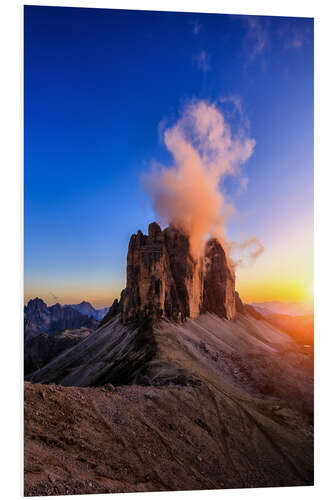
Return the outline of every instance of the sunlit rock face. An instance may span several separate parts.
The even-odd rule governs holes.
[[[224,318],[231,319],[235,314],[235,294],[234,290],[235,280],[232,272],[228,267],[224,252],[217,240],[210,240],[206,246],[206,259],[195,260],[190,253],[189,237],[174,226],[170,226],[162,231],[159,225],[155,222],[149,225],[148,236],[139,231],[130,238],[127,259],[127,284],[119,306],[123,322],[135,319],[149,318],[154,319],[165,318],[177,321],[182,321],[186,318],[195,318],[202,312],[213,312]]]

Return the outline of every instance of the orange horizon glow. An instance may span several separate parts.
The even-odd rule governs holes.
[[[121,288],[118,289],[110,287],[104,287],[98,290],[89,288],[76,288],[74,287],[70,289],[68,287],[64,290],[60,289],[54,289],[52,294],[44,289],[38,289],[34,287],[33,289],[26,288],[24,295],[24,304],[26,305],[28,301],[37,297],[41,298],[48,306],[58,303],[63,304],[77,304],[86,301],[90,302],[92,306],[98,309],[111,306],[115,298],[119,298],[121,292]]]
[[[293,303],[297,302],[302,303],[313,303],[313,290],[311,286],[308,286],[304,288],[299,287],[297,284],[291,283],[286,286],[282,289],[277,283],[275,286],[267,282],[267,284],[263,283],[263,288],[255,290],[251,289],[245,284],[237,287],[236,288],[243,302],[249,303],[256,302],[273,302],[277,301],[280,302]]]
[[[264,252],[255,262],[245,267],[239,266],[236,270],[236,288],[243,302],[247,303],[268,301],[313,303],[313,238],[311,225],[306,221],[302,221],[298,219],[297,223],[285,222],[282,230],[278,231],[278,227],[274,226],[274,231],[263,234]],[[84,300],[89,301],[95,308],[99,308],[111,306],[115,298],[119,298],[121,291],[125,286],[125,276],[113,276],[113,273],[92,280],[93,270],[91,270],[89,278],[76,279],[76,276],[71,276],[70,281],[63,285],[66,278],[59,275],[56,282],[52,280],[50,276],[46,276],[42,283],[36,280],[30,280],[28,276],[25,283],[25,302],[38,296],[44,300],[49,306],[57,302],[64,304],[77,304]],[[283,232],[284,237],[280,238]]]
[[[313,285],[311,280],[300,282],[283,277],[281,273],[253,277],[252,274],[255,274],[255,267],[252,272],[248,270],[239,273],[240,277],[236,279],[236,289],[244,303],[276,301],[290,303],[313,303]],[[62,304],[76,304],[84,301],[88,301],[96,308],[101,308],[111,306],[115,298],[119,299],[122,288],[101,287],[101,289],[79,288],[75,288],[69,289],[67,286],[66,290],[57,289],[51,294],[43,289],[25,289],[24,300],[25,305],[31,299],[38,297],[42,299],[49,306],[58,302]]]

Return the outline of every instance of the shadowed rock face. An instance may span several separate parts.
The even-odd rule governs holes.
[[[235,292],[235,302],[236,312],[243,314],[245,313],[245,310],[244,305],[240,297],[238,292],[236,290]]]
[[[176,321],[183,321],[187,317],[194,318],[204,311],[212,312],[224,318],[231,319],[235,314],[235,282],[234,275],[228,265],[223,248],[217,240],[211,240],[207,243],[205,260],[207,268],[204,274],[203,259],[195,260],[190,253],[190,246],[188,236],[173,226],[167,227],[163,232],[157,223],[151,223],[149,227],[148,235],[144,235],[141,231],[131,237],[128,250],[127,263],[127,285],[120,301],[114,304],[112,313],[121,312],[123,322],[148,317],[155,319],[166,318]]]
[[[127,283],[125,295],[122,306],[122,320],[126,322],[132,319],[139,319],[143,317],[157,319],[164,317],[177,321],[181,321],[188,317],[196,317],[200,311],[200,299],[202,294],[201,263],[194,261],[189,250],[189,241],[186,235],[172,226],[162,231],[158,224],[152,222],[149,226],[148,235],[143,235],[141,231],[131,237],[128,250],[127,263]]]
[[[72,308],[76,310],[82,314],[91,317],[95,318],[98,321],[103,319],[109,308],[105,307],[100,309],[95,309],[90,303],[86,301],[82,301],[81,303],[77,304],[71,304],[67,306]]]
[[[232,319],[235,315],[236,311],[235,296],[235,278],[234,273],[228,265],[225,253],[220,243],[216,239],[212,239],[207,242],[205,252],[205,269],[204,284],[203,307],[203,311],[214,313],[220,317],[228,319]]]
[[[66,330],[60,333],[54,333],[53,335],[43,334],[39,334],[34,336],[30,336],[26,341],[24,347],[24,372],[26,376],[34,371],[39,369],[45,365],[59,354],[67,349],[77,344],[87,337],[93,330],[85,327],[74,330]]]

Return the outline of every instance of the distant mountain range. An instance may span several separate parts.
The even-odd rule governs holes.
[[[81,303],[68,305],[68,307],[70,307],[76,310],[81,313],[81,314],[86,315],[89,317],[93,317],[98,321],[102,320],[108,311],[110,307],[106,307],[99,309],[95,309],[90,303],[86,301],[82,301]]]
[[[251,303],[252,307],[261,314],[263,318],[271,324],[279,328],[287,333],[297,342],[302,345],[313,348],[314,340],[314,319],[313,308],[311,305],[303,303],[289,303],[274,301],[276,302]]]
[[[314,342],[314,318],[313,314],[301,315],[303,316],[297,315],[297,316],[282,314],[268,314],[264,319],[273,325],[278,327],[283,331],[287,333],[296,341],[304,346],[313,348]]]
[[[34,337],[43,333],[50,335],[68,329],[77,329],[83,327],[85,327],[93,329],[97,327],[98,323],[94,316],[89,316],[80,312],[73,307],[68,305],[62,306],[58,303],[48,307],[46,303],[41,299],[37,297],[29,302],[24,308],[24,337],[26,341],[29,338]]]
[[[301,316],[311,314],[313,314],[313,305],[311,304],[300,302],[295,302],[291,303],[278,301],[267,301],[265,302],[255,302],[251,304],[258,312],[265,316],[272,314],[284,314],[294,316]]]

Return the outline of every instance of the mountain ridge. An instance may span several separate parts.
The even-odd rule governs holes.
[[[98,321],[102,320],[109,309],[109,307],[105,307],[97,309],[89,302],[84,300],[77,304],[69,304],[68,306],[80,312],[81,314],[94,317]]]
[[[261,313],[265,315],[270,314],[285,314],[295,316],[302,316],[308,314],[313,314],[313,304],[304,302],[294,302],[272,301],[266,301],[262,302],[254,302],[250,304],[252,306]]]
[[[58,303],[48,306],[41,298],[37,297],[35,299],[31,299],[24,308],[24,336],[25,340],[42,333],[50,335],[68,329],[76,329],[84,326],[90,328],[94,328],[99,324],[95,319],[82,314],[70,306],[66,305],[62,306]]]

